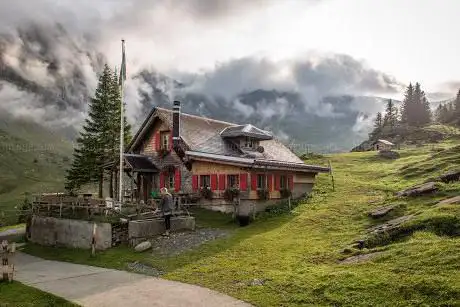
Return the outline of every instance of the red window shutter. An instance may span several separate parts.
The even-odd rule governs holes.
[[[251,190],[255,190],[253,191],[257,190],[257,174],[253,173],[252,175],[251,173]]]
[[[293,188],[293,175],[289,175],[288,178],[288,186],[291,191]]]
[[[275,175],[275,190],[278,191],[280,190],[280,175]]]
[[[273,175],[269,174],[267,176],[268,187],[268,191],[273,191],[273,183],[272,176]]]
[[[165,176],[163,172],[161,172],[160,175],[160,188],[166,187],[165,186]]]
[[[192,189],[195,191],[199,190],[198,189],[198,175],[193,175],[192,178]]]
[[[154,146],[155,151],[159,151],[161,147],[161,143],[160,132],[156,132],[154,136],[155,148]]]
[[[225,174],[221,174],[220,173],[218,182],[219,184],[219,190],[225,190],[226,182],[226,176]]]
[[[173,149],[173,145],[172,132],[170,132],[169,135],[169,146],[170,148],[168,149],[172,150]]]
[[[180,191],[181,187],[181,173],[179,168],[176,168],[175,171],[175,180],[174,182],[175,186],[175,190],[176,192]]]
[[[212,174],[210,180],[211,178],[211,184],[210,182],[211,186],[211,190],[217,190],[217,174]]]
[[[247,189],[247,175],[246,173],[242,173],[241,175],[240,173],[240,188],[242,191],[246,191]]]

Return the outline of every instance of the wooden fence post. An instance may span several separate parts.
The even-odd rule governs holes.
[[[13,257],[15,253],[16,249],[15,243],[12,243],[10,246],[6,240],[3,240],[0,246],[0,252],[2,260],[1,271],[0,280],[12,282],[13,280],[14,268],[14,264],[12,260]]]
[[[332,168],[331,162],[332,161],[328,160],[329,169],[329,173],[331,177],[332,184],[332,188],[334,192],[335,190],[335,185],[333,173]]]

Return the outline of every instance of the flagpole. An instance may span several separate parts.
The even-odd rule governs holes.
[[[125,42],[126,41],[122,40],[122,65],[120,79],[120,93],[121,97],[120,118],[120,150],[119,173],[119,192],[120,212],[122,207],[123,195],[123,171],[124,173],[123,165],[124,143],[124,96],[124,73],[125,73],[123,65],[126,65],[124,61],[125,61]]]

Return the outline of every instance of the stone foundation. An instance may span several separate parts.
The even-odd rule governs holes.
[[[93,236],[93,228],[94,222],[85,221],[79,220],[63,219],[48,217],[33,216],[30,227],[30,241],[41,245],[50,246],[61,246],[75,248],[90,249],[91,247]],[[112,233],[111,224],[107,223],[96,223],[96,250],[104,250],[110,248],[112,245]]]
[[[134,246],[147,239],[157,236],[161,234],[165,231],[164,219],[160,218],[158,219],[146,220],[130,221],[128,228],[128,236],[130,245]],[[179,217],[171,217],[171,231],[186,230],[195,230],[195,218],[190,216],[181,216]]]

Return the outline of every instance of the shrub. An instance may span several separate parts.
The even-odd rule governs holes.
[[[291,196],[292,194],[292,192],[288,189],[285,188],[280,190],[280,194],[281,198],[287,198]]]
[[[212,199],[213,194],[210,188],[209,187],[205,187],[200,189],[200,196],[205,199],[210,199],[208,200]]]
[[[236,188],[228,188],[224,191],[223,198],[227,200],[232,201],[239,196],[240,192],[240,190]]]
[[[259,199],[261,200],[265,200],[269,199],[269,191],[265,189],[259,189],[261,190],[257,190],[257,194]]]

